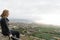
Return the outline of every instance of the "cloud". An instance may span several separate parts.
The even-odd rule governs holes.
[[[10,12],[10,16],[9,16],[10,18],[23,18],[23,19],[40,20],[41,21],[41,20],[45,20],[46,22],[47,20],[45,20],[45,18],[44,18],[46,16],[47,17],[47,13],[49,16],[48,17],[50,17],[52,15],[56,14],[60,16],[60,0],[0,0],[0,9],[1,11],[0,11],[1,14],[2,10],[6,8],[6,9],[9,9]],[[53,19],[55,16],[52,18],[52,20],[55,20]],[[60,17],[57,17],[56,19]],[[48,19],[48,18],[46,18],[46,19]],[[50,14],[52,14],[50,15]],[[44,17],[42,18],[42,17]],[[43,15],[44,15],[44,16]],[[44,21],[43,22],[44,22]]]

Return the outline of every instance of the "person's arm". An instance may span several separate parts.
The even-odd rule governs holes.
[[[4,26],[8,27],[8,24],[6,19],[3,19],[3,22]]]

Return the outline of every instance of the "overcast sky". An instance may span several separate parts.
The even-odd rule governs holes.
[[[7,9],[10,11],[10,15],[9,18],[13,18],[26,19],[34,20],[34,22],[38,23],[51,24],[56,25],[60,25],[60,0],[0,0],[0,15],[2,12],[2,10]]]

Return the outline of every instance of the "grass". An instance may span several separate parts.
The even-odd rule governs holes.
[[[59,28],[47,27],[34,27],[33,30],[37,31],[35,32],[30,32],[33,34],[29,34],[26,32],[30,29],[31,29],[30,27],[27,31],[27,28],[22,28],[14,29],[20,31],[20,33],[26,35],[27,34],[28,35],[27,39],[30,40],[32,40],[30,36],[31,36],[43,39],[48,40],[56,40],[56,39],[52,37],[56,36],[54,37],[60,37],[60,32],[57,31],[60,30]]]

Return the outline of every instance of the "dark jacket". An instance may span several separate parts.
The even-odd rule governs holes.
[[[8,26],[9,22],[8,24],[9,21],[8,18],[1,18],[1,22],[0,20],[1,24],[1,26],[2,34],[5,36],[9,36],[9,34],[13,34],[12,35],[17,37],[15,38],[20,38],[20,33],[18,31],[10,30],[9,30]],[[18,40],[16,39],[12,37],[13,40]]]
[[[9,31],[8,24],[9,21],[8,18],[1,18],[1,22],[0,20],[1,24],[1,26],[2,34],[6,36],[9,35]]]

